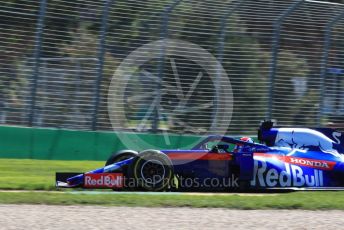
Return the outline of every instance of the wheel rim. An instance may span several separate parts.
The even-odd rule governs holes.
[[[146,184],[152,185],[160,183],[165,177],[165,168],[163,163],[157,160],[147,160],[149,161],[145,161],[141,167],[141,177]]]

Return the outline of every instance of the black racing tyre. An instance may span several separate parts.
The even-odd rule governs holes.
[[[138,189],[142,188],[142,189],[150,191],[160,191],[164,190],[168,188],[173,177],[173,168],[172,163],[168,156],[161,152],[156,150],[146,150],[140,153],[139,153],[133,163],[129,166],[128,171],[130,178],[134,179],[136,183]]]
[[[135,151],[131,150],[121,150],[123,151],[113,153],[107,160],[105,164],[105,166],[107,166],[111,164],[113,164],[120,161],[128,159],[132,157],[135,157],[139,154]]]

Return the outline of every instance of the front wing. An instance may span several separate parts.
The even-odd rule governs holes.
[[[123,173],[69,173],[65,173],[61,172],[63,173],[56,173],[56,187],[59,188],[75,188],[77,187],[94,189],[95,188],[121,189],[124,187],[124,177]],[[76,178],[80,179],[80,183],[71,183],[70,178]]]

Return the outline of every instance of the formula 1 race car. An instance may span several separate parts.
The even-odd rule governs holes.
[[[203,140],[190,150],[146,150],[139,153],[132,150],[124,150],[114,154],[107,160],[105,167],[88,172],[79,174],[56,173],[56,187],[62,187],[103,188],[135,190],[164,191],[171,190],[176,191],[224,191],[281,189],[285,188],[292,189],[341,189],[344,185],[344,134],[328,128],[282,128],[274,127],[272,122],[267,121],[262,123],[258,131],[258,139],[260,143],[254,143],[251,138],[236,139],[226,136],[209,136]]]

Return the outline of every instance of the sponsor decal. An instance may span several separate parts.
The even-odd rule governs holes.
[[[323,182],[323,171],[316,169],[310,170],[306,174],[300,166],[287,163],[284,163],[284,169],[279,169],[280,171],[274,168],[268,169],[266,161],[262,161],[254,160],[254,176],[251,182],[251,186],[272,187],[322,187],[324,183]]]
[[[309,159],[295,157],[291,157],[287,156],[285,160],[290,163],[293,164],[302,166],[306,166],[308,167],[321,169],[325,170],[329,170],[333,169],[335,162],[326,161]]]
[[[336,141],[337,144],[341,144],[340,137],[341,139],[342,133],[338,132],[334,132],[333,131],[332,136]]]
[[[275,154],[259,153],[254,153],[255,158],[256,157],[273,158],[290,164],[308,167],[317,169],[326,170],[333,170],[334,166],[335,166],[336,162],[332,161],[320,160],[315,159],[303,158],[291,156],[287,156]]]
[[[335,151],[333,148],[333,141],[328,137],[322,133],[318,131],[307,128],[279,128],[276,137],[275,141],[275,145],[282,147],[290,147],[294,149],[301,149],[308,150],[311,146],[318,147],[322,151],[326,152],[330,152]]]
[[[84,174],[84,187],[87,188],[122,188],[123,186],[124,177],[122,173],[99,173],[93,174],[95,173]]]

